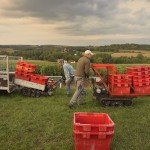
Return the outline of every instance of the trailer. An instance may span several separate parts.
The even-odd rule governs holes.
[[[0,55],[0,90],[3,90],[8,92],[9,93],[13,92],[16,88],[20,89],[21,93],[26,96],[37,97],[43,96],[41,95],[48,96],[53,95],[54,90],[59,86],[61,86],[61,84],[62,76],[43,76],[35,73],[36,67],[36,65],[31,63],[23,62],[23,58],[21,57],[14,56]]]
[[[54,90],[58,87],[62,88],[61,87],[61,82],[62,76],[47,76],[47,79],[45,83],[44,84],[40,84],[35,82],[29,81],[23,79],[15,78],[14,83],[20,87],[21,88],[21,92],[24,96],[35,97],[48,96],[52,96],[54,92]]]
[[[0,55],[0,90],[3,90],[8,92],[9,93],[10,93],[16,89],[16,86],[14,82],[15,76],[15,68],[16,64],[18,61],[22,61],[24,59],[21,57],[14,56]]]
[[[93,91],[93,95],[102,105],[103,106],[128,106],[132,105],[132,99],[141,96],[149,96],[150,94],[150,66],[139,66],[131,67],[127,68],[126,73],[122,74],[121,74],[113,64],[92,64],[92,66],[91,66],[93,70],[97,76],[96,78],[92,78]],[[104,71],[102,76],[102,70]]]
[[[47,76],[36,74],[36,65],[34,64],[29,63],[20,61],[21,62],[17,62],[15,72],[15,78],[14,83],[20,87],[21,89],[21,93],[26,96],[36,97],[45,96],[50,96],[52,95],[54,90],[61,84],[61,81],[62,77],[60,76]]]

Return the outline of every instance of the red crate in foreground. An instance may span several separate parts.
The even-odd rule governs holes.
[[[80,132],[74,131],[74,138],[75,150],[110,150],[110,147],[111,143],[114,133],[114,131],[106,132],[101,132],[97,133],[99,132],[94,133],[90,132]]]
[[[111,119],[108,114],[102,113],[97,113],[79,112],[75,112],[74,115],[74,129],[73,134],[74,132],[74,138],[75,150],[110,150],[110,146],[112,138],[114,134],[114,123]]]
[[[74,113],[74,130],[80,132],[103,132],[114,131],[114,123],[110,118],[108,114],[102,113],[93,113],[81,112],[78,112]]]

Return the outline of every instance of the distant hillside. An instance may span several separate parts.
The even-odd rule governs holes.
[[[0,45],[0,55],[8,55],[21,56],[25,59],[32,60],[44,60],[52,62],[56,62],[58,58],[59,59],[62,58],[70,62],[71,61],[78,61],[78,60],[82,55],[82,54],[86,49],[90,49],[95,54],[92,58],[91,62],[98,63],[104,63],[123,64],[123,63],[127,64],[142,63],[140,64],[146,63],[150,63],[150,45],[129,44],[112,44],[114,45],[96,46],[86,46],[88,47],[82,46],[74,46],[54,45]]]
[[[70,50],[79,50],[84,51],[82,50],[88,49],[96,51],[108,51],[125,50],[150,50],[150,45],[140,44],[111,44],[113,45],[97,46],[74,46],[58,45],[0,45],[0,49],[9,48],[9,49],[18,50],[42,50],[40,49],[47,50],[54,50],[52,49],[59,50],[65,50],[63,49]]]

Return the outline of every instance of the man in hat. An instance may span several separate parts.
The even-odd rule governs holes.
[[[84,86],[85,80],[89,78],[90,66],[90,60],[93,55],[93,54],[90,50],[86,50],[83,55],[84,56],[80,58],[77,63],[75,77],[76,90],[68,105],[70,107],[68,108],[73,108],[77,103],[81,105],[85,104],[85,101],[82,93],[84,92]]]
[[[70,96],[71,94],[71,90],[70,86],[72,81],[73,81],[74,77],[74,73],[75,71],[72,65],[71,65],[67,63],[65,63],[63,59],[58,59],[57,62],[61,65],[59,66],[63,67],[64,73],[66,80],[65,79],[66,87],[66,92],[67,96]]]

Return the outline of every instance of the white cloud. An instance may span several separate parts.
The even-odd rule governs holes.
[[[141,1],[139,0],[91,0],[42,0],[1,0],[0,11],[0,44],[54,44],[77,45],[101,45],[117,43],[138,43],[149,44],[150,36],[150,19],[150,7],[149,3],[150,1],[146,0]]]

